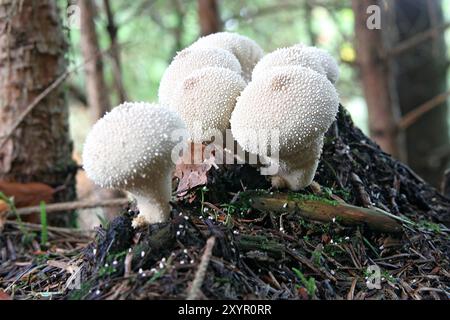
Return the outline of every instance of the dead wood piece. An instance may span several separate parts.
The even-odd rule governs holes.
[[[284,194],[279,194],[272,196],[260,196],[252,197],[251,206],[257,210],[267,211],[297,213],[301,216],[308,219],[324,222],[332,222],[337,220],[344,225],[352,225],[365,224],[371,229],[382,232],[395,233],[402,231],[401,225],[392,217],[385,214],[382,210],[370,208],[362,208],[347,204],[310,199],[289,199],[288,195]]]

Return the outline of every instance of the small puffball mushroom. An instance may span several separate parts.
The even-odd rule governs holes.
[[[338,80],[339,74],[339,69],[337,63],[333,57],[327,52],[325,50],[314,47],[309,47],[302,44],[298,44],[291,47],[277,49],[260,60],[253,70],[252,79],[256,79],[256,78],[264,75],[266,71],[273,67],[290,66],[295,66],[306,67],[326,76],[333,84]]]
[[[239,74],[228,69],[212,67],[197,70],[191,73],[175,90],[172,94],[172,104],[169,106],[178,112],[186,124],[190,135],[190,140],[195,143],[209,142],[213,134],[220,132],[222,135],[229,126],[229,120],[236,103],[237,98],[245,87],[246,83]]]
[[[330,81],[334,84],[338,81],[340,72],[339,71],[339,67],[337,62],[335,58],[329,54],[326,50],[314,47],[307,47],[302,49],[306,51],[307,52],[313,52],[310,54],[315,54],[319,57],[321,61],[327,77],[329,81]]]
[[[322,149],[324,135],[335,119],[338,110],[339,100],[336,90],[329,80],[323,75],[305,67],[278,67],[269,69],[261,76],[254,79],[244,90],[238,100],[230,121],[233,136],[243,149],[273,163],[279,161],[279,170],[272,180],[273,186],[281,186],[285,185],[292,190],[298,190],[307,186],[312,182],[315,173]],[[279,134],[278,146],[269,138]],[[278,148],[278,160],[276,154],[272,148]],[[268,146],[272,154],[268,155]],[[261,143],[265,140],[267,144]]]
[[[170,213],[169,203],[171,194],[172,171],[175,165],[172,159],[172,151],[179,142],[171,136],[178,130],[185,130],[185,125],[178,115],[172,111],[156,104],[142,103],[124,103],[107,114],[94,125],[85,142],[83,156],[84,168],[89,178],[102,187],[120,189],[130,192],[136,199],[140,213],[133,223],[134,227],[155,223],[160,223],[168,220]]]
[[[250,82],[252,72],[254,67],[257,63],[264,55],[263,49],[253,40],[245,36],[239,34],[227,32],[219,32],[202,37],[191,45],[192,48],[205,47],[215,47],[224,49],[234,54],[241,64],[243,79]]]
[[[241,73],[241,65],[235,56],[228,51],[220,48],[194,48],[188,47],[177,54],[174,58],[169,66],[164,73],[160,83],[159,92],[158,91],[159,102],[164,105],[170,105],[174,88],[180,84],[191,72],[206,67],[220,67],[229,69],[239,74]]]

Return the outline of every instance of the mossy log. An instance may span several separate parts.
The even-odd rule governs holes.
[[[307,219],[324,222],[332,222],[337,220],[344,225],[354,225],[363,224],[374,230],[382,232],[394,233],[401,232],[402,226],[395,220],[400,218],[395,218],[391,215],[377,208],[363,208],[336,201],[331,201],[326,199],[312,198],[297,198],[293,197],[288,194],[277,193],[270,195],[256,195],[251,197],[250,205],[254,208],[263,211],[281,212],[296,213]]]

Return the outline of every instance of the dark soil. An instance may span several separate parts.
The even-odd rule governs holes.
[[[131,226],[132,217],[137,213],[133,207],[129,208],[106,228],[98,228],[93,241],[89,236],[79,232],[56,229],[49,231],[49,248],[43,248],[37,243],[40,229],[26,224],[20,231],[18,223],[8,223],[0,237],[0,287],[10,296],[17,299],[45,298],[68,299],[185,299],[191,291],[191,284],[195,277],[208,239],[214,236],[215,244],[210,259],[204,257],[207,267],[206,276],[200,277],[201,291],[197,298],[218,299],[450,299],[450,242],[449,237],[450,201],[416,175],[411,169],[384,153],[354,125],[345,110],[341,108],[338,119],[328,133],[321,163],[315,179],[322,187],[321,197],[325,200],[342,199],[348,203],[363,207],[376,207],[393,214],[404,221],[401,233],[385,234],[373,231],[364,225],[344,226],[338,222],[322,223],[302,219],[295,213],[287,214],[255,210],[244,199],[250,190],[261,189],[271,192],[269,183],[255,168],[245,165],[226,166],[209,172],[209,185],[191,191],[184,197],[173,202],[172,220],[169,224],[157,225],[136,232]],[[380,288],[373,288],[371,270],[375,265],[380,268]],[[74,289],[67,288],[70,276],[81,279],[81,287]],[[24,239],[24,228],[35,232],[35,237]],[[301,193],[307,196],[313,194],[313,190],[309,188]]]

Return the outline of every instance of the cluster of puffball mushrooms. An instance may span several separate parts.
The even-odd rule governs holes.
[[[234,139],[244,151],[264,158],[269,162],[276,161],[279,166],[278,174],[271,176],[273,186],[279,188],[287,187],[292,190],[299,190],[311,184],[317,169],[323,146],[324,135],[335,119],[339,104],[339,98],[334,86],[340,74],[336,61],[324,50],[299,44],[266,54],[255,41],[235,33],[222,32],[203,37],[177,54],[163,75],[158,92],[159,103],[125,103],[115,108],[96,123],[86,139],[83,156],[84,168],[89,178],[102,187],[121,189],[130,193],[136,200],[140,212],[133,222],[134,227],[167,221],[170,216],[171,181],[180,139],[174,132],[181,129],[189,133],[181,139],[183,143],[210,143],[211,130],[222,132],[230,128]],[[259,144],[260,135],[274,129],[279,135],[277,159],[272,159]]]

